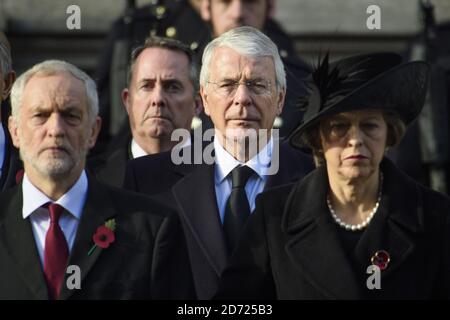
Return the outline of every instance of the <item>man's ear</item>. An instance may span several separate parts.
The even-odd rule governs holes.
[[[9,116],[8,121],[8,127],[13,145],[18,149],[20,148],[20,142],[18,132],[18,127],[16,122],[13,116]]]
[[[123,104],[125,108],[128,115],[129,117],[130,96],[129,90],[128,88],[124,88],[121,95]]]
[[[102,121],[100,117],[98,116],[97,116],[94,123],[91,128],[90,136],[88,138],[88,145],[89,149],[93,148],[94,147],[101,128]]]
[[[206,115],[210,116],[208,101],[208,95],[204,87],[202,85],[200,88],[200,94],[202,101],[204,111]]]
[[[203,105],[202,100],[200,94],[196,94],[195,98],[194,99],[194,103],[195,105],[194,110],[195,116],[199,116],[201,113],[203,109]]]
[[[4,81],[4,88],[2,94],[1,92],[1,96],[2,100],[6,100],[10,93],[14,82],[16,79],[16,73],[13,71],[12,71],[8,73],[8,74],[3,81]]]
[[[277,115],[279,115],[283,112],[282,111],[285,103],[286,91],[284,87],[278,94],[277,101]]]
[[[200,13],[201,17],[204,21],[209,22],[211,19],[211,7],[210,0],[202,0],[202,2],[200,8]]]

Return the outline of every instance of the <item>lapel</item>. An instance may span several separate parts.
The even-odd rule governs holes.
[[[333,221],[326,205],[326,195],[328,191],[327,169],[321,166],[296,185],[288,198],[283,216],[282,227],[288,237],[286,249],[288,255],[296,267],[300,270],[307,280],[326,297],[332,299],[359,299],[364,298],[365,279],[367,279],[366,268],[371,264],[370,260],[377,250],[386,250],[390,255],[391,261],[386,270],[382,271],[382,283],[404,263],[407,258],[414,250],[414,243],[409,233],[420,232],[423,213],[421,209],[416,207],[420,200],[415,183],[408,179],[398,172],[388,160],[384,160],[381,167],[384,174],[383,194],[379,209],[371,222],[361,237],[355,249],[355,256],[356,266],[348,259],[342,247]]]
[[[302,154],[298,151],[294,150],[286,144],[279,142],[279,168],[278,172],[274,175],[268,177],[264,190],[277,186],[294,182],[302,178],[305,174],[313,169],[313,163],[311,158],[307,156]],[[275,149],[274,151],[274,157],[275,155]]]
[[[128,145],[122,145],[124,146],[119,146],[110,152],[105,158],[105,164],[101,170],[98,174],[101,181],[106,181],[110,184],[119,187],[123,185],[125,174],[126,167],[128,159],[131,159],[131,157]]]
[[[127,163],[123,187],[130,190],[151,195],[159,194],[167,192],[170,192],[171,188],[182,178],[186,175],[192,172],[197,165],[186,163],[175,164],[171,157],[172,151],[167,151],[161,153],[153,154],[141,157],[131,160]],[[181,156],[186,152],[191,152],[191,147],[185,147],[179,151],[176,155]]]
[[[208,165],[204,164],[199,166],[192,174],[186,176],[175,185],[172,190],[174,196],[180,208],[180,212],[182,217],[186,222],[187,227],[192,234],[211,266],[218,275],[221,273],[226,263],[226,251],[225,242],[216,199],[214,179],[214,165]]]
[[[424,228],[423,223],[424,213],[421,193],[416,182],[407,177],[396,168],[389,159],[385,159],[380,166],[384,176],[382,199],[377,213],[374,217],[365,233],[364,233],[355,250],[355,255],[359,265],[367,267],[370,263],[371,258],[378,250],[384,250],[389,253],[391,260],[387,268],[381,272],[381,279],[382,283],[403,266],[408,257],[414,252],[415,246],[415,241],[414,236],[422,233]]]
[[[17,265],[18,272],[22,275],[23,281],[29,288],[35,299],[45,300],[48,299],[48,295],[46,283],[43,274],[43,269],[41,265],[39,255],[36,246],[31,224],[28,218],[25,221],[22,217],[22,209],[23,203],[21,183],[6,194],[11,195],[9,204],[4,210],[4,218],[0,225],[0,247],[4,246],[5,251]]]
[[[176,151],[172,150],[165,153],[166,157],[168,157],[164,160],[170,167],[167,173],[173,174],[173,180],[177,182],[180,178],[189,174],[201,165],[195,164],[194,159],[195,155],[194,154],[195,150],[193,144],[182,148]],[[189,157],[191,162],[187,163],[176,164],[171,160],[172,152],[175,152],[177,156],[183,157],[186,152]]]
[[[326,206],[326,196],[328,189],[327,173],[325,167],[320,167],[296,185],[288,198],[282,220],[282,228],[287,235],[286,253],[293,263],[311,284],[328,299],[357,299],[360,295],[358,283],[343,249],[340,245],[338,236]]]
[[[112,205],[113,201],[103,185],[99,184],[88,175],[88,192],[81,219],[78,228],[75,240],[69,260],[68,265],[78,265],[82,271],[81,274],[81,285],[83,288],[83,281],[89,273],[93,266],[104,250],[109,250],[97,247],[90,256],[88,253],[94,244],[92,238],[99,226],[104,225],[105,222],[118,214]],[[59,299],[63,300],[70,298],[74,290],[69,290],[65,284],[69,275],[66,274],[61,291]]]

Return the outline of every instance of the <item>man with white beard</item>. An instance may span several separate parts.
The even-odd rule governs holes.
[[[71,64],[62,61],[52,60],[36,65],[19,77],[13,87],[11,95],[12,114],[8,123],[13,143],[19,150],[24,164],[25,174],[21,184],[0,195],[0,299],[150,299],[193,298],[189,265],[176,217],[166,208],[144,197],[103,185],[87,174],[84,169],[88,150],[94,146],[101,124],[98,114],[98,100],[95,84],[89,76]]]

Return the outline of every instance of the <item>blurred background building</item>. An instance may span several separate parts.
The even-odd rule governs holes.
[[[387,50],[400,52],[404,51],[411,40],[422,28],[419,0],[276,0],[275,18],[295,40],[296,50],[306,61],[318,51],[331,50],[336,56],[373,51]],[[99,54],[104,44],[111,23],[124,13],[126,0],[0,0],[0,29],[6,32],[12,44],[15,68],[19,73],[31,65],[46,58],[60,58],[73,63],[91,73],[95,70]],[[381,8],[381,30],[367,30],[366,20],[369,15],[366,12],[367,6],[376,4]],[[69,5],[78,5],[81,10],[81,30],[67,30],[66,21],[69,15],[66,11]],[[450,21],[450,0],[433,0],[437,22]],[[140,6],[154,2],[154,0],[137,0],[135,5]]]

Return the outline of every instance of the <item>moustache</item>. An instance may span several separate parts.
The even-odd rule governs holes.
[[[50,149],[57,149],[64,152],[68,154],[72,154],[73,152],[73,150],[69,143],[65,141],[59,141],[57,142],[48,144],[44,146],[40,149],[40,153]]]

